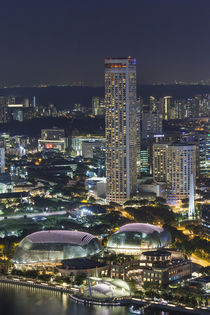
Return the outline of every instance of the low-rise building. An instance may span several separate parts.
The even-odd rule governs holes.
[[[173,259],[171,253],[167,251],[157,250],[159,251],[149,251],[143,253],[146,259],[141,264],[145,263],[144,267],[141,274],[142,282],[158,282],[161,286],[172,282],[190,277],[192,273],[192,265],[190,260],[184,259]]]
[[[190,278],[192,273],[192,265],[191,261],[186,258],[183,254],[175,252],[175,253],[164,250],[157,250],[155,251],[148,251],[142,253],[139,260],[133,260],[127,263],[119,265],[113,265],[110,271],[112,277],[121,278],[125,280],[129,280],[138,278],[141,282],[142,286],[144,282],[150,282],[152,283],[157,282],[161,285],[166,285],[173,282],[183,279]]]

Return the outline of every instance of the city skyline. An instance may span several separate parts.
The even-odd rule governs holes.
[[[59,2],[51,1],[29,3],[24,2],[19,8],[14,0],[3,3],[1,10],[2,15],[0,24],[2,30],[0,60],[1,71],[0,78],[0,84],[5,85],[19,84],[24,85],[31,85],[43,82],[54,84],[58,82],[68,83],[74,81],[81,81],[89,85],[103,85],[103,59],[110,56],[123,56],[135,55],[137,59],[138,83],[169,82],[195,82],[209,80],[209,58],[210,44],[207,39],[210,26],[209,16],[210,6],[209,1],[201,0],[182,1],[152,0],[133,1],[131,6],[127,0],[111,2],[100,2],[100,8],[95,0],[87,3],[80,1],[72,3],[63,0]]]

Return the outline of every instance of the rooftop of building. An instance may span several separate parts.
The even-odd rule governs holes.
[[[97,238],[91,234],[84,232],[79,231],[55,230],[51,230],[49,231],[42,231],[33,233],[27,236],[28,239],[33,243],[61,243],[76,244],[82,246],[87,245],[92,239]]]
[[[76,259],[71,259],[63,260],[62,262],[62,266],[59,266],[60,269],[77,270],[87,269],[91,269],[103,267],[106,265],[104,264],[91,259],[83,258],[78,258]]]
[[[150,234],[154,232],[158,232],[159,233],[163,232],[164,229],[160,227],[151,224],[141,223],[130,223],[132,224],[127,224],[123,226],[121,226],[117,232],[139,232],[143,233]]]
[[[104,59],[107,60],[129,60],[136,59],[130,56],[127,57],[108,57]]]
[[[155,257],[160,256],[158,257],[163,256],[171,256],[171,253],[167,251],[161,250],[157,250],[155,251],[148,251],[141,253],[145,256],[151,256]]]
[[[205,277],[200,277],[192,280],[192,282],[197,281],[195,282],[205,283],[209,283],[210,281],[210,276],[203,276]]]

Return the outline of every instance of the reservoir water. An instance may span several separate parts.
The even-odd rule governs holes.
[[[78,304],[71,301],[67,294],[63,294],[56,292],[49,291],[42,289],[38,289],[27,287],[22,287],[10,284],[4,284],[0,283],[0,315],[129,315],[130,313],[128,307],[87,306],[82,304]],[[171,312],[162,312],[159,310],[147,310],[144,315],[174,315],[179,313]]]

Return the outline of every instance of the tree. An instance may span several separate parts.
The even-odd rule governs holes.
[[[83,284],[82,283],[87,279],[87,274],[85,273],[78,273],[75,278],[75,284],[79,286]]]
[[[161,197],[157,197],[155,201],[157,204],[166,204],[166,199]]]

